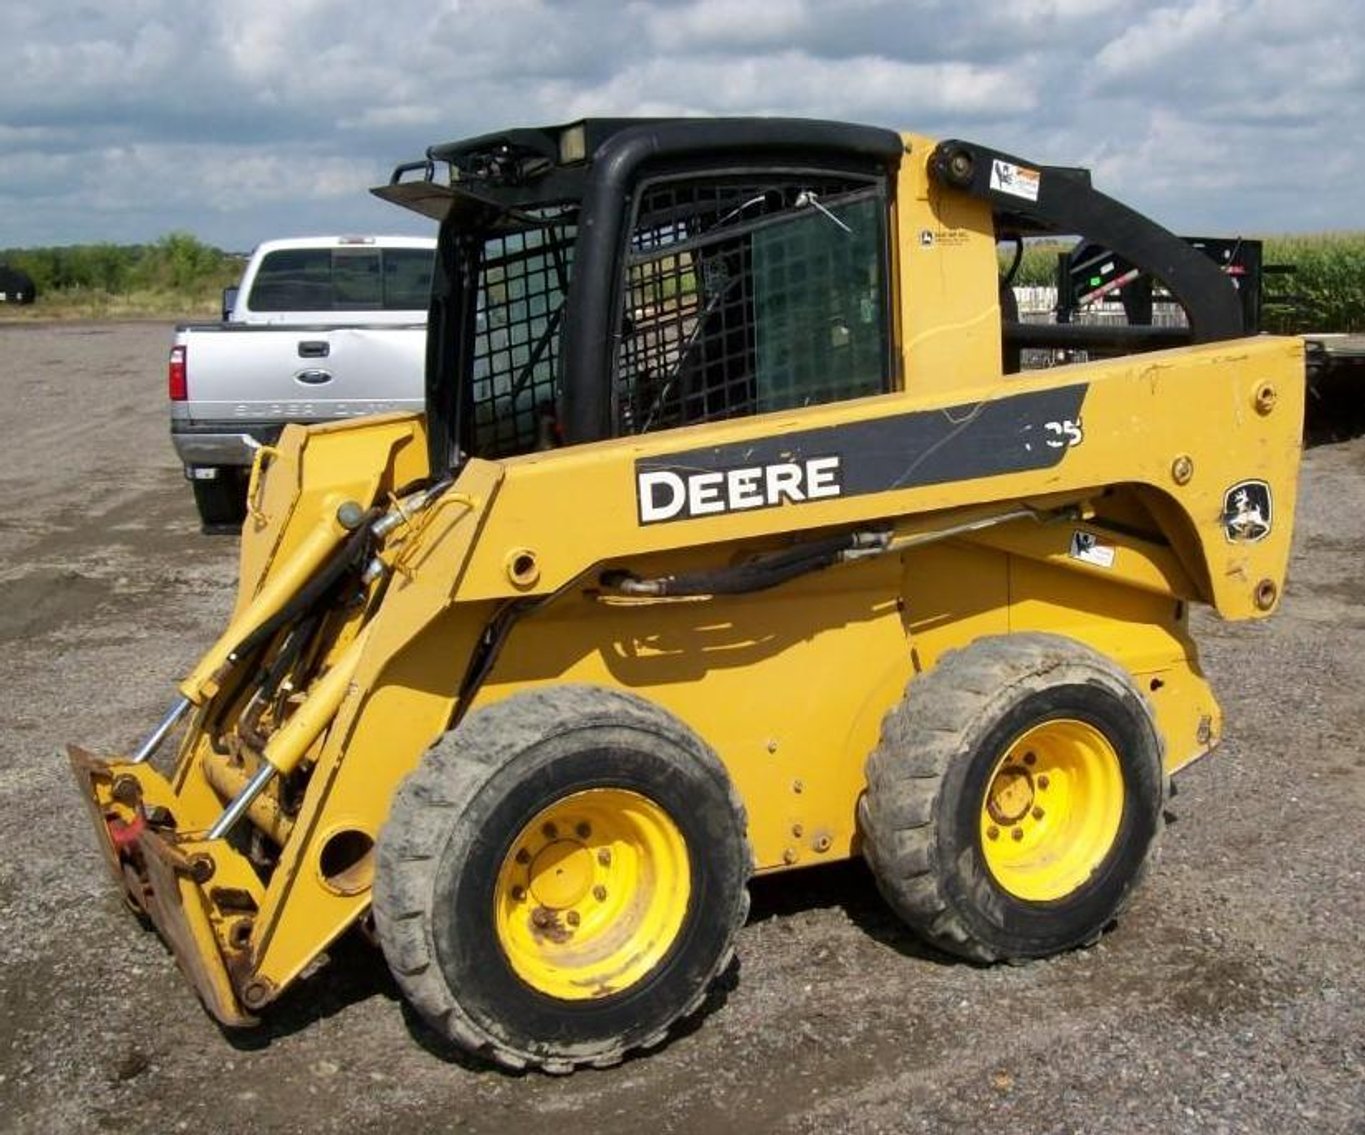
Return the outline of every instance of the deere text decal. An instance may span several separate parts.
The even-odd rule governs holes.
[[[721,471],[680,473],[668,469],[637,473],[637,488],[641,523],[759,508],[841,496],[840,455],[747,466]]]
[[[818,501],[1053,467],[1080,441],[1080,410],[1088,387],[1079,384],[933,410],[923,410],[779,434],[681,452],[640,458],[634,463],[638,521],[644,525],[783,506],[800,506]],[[1075,424],[1074,434],[1059,438],[1059,423]]]

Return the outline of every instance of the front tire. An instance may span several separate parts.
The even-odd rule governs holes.
[[[553,1072],[617,1063],[628,1051],[660,1043],[673,1023],[699,1008],[713,979],[726,967],[749,904],[746,885],[751,866],[743,810],[718,759],[689,729],[657,707],[623,692],[584,686],[561,686],[520,694],[473,713],[434,748],[398,791],[380,838],[374,897],[375,923],[384,953],[405,995],[432,1027],[460,1046],[510,1067],[537,1066]]]
[[[945,951],[983,962],[1044,956],[1095,940],[1123,909],[1146,870],[1161,829],[1165,785],[1160,738],[1149,707],[1121,668],[1079,642],[1053,635],[1027,634],[984,639],[945,655],[931,672],[912,681],[902,702],[888,714],[867,768],[868,788],[860,806],[866,853],[880,889],[892,907],[921,937]]]

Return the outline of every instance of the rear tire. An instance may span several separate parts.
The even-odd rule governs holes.
[[[552,1072],[615,1064],[630,1050],[659,1044],[672,1024],[699,1008],[713,979],[726,967],[748,908],[747,879],[751,869],[743,809],[719,760],[689,729],[657,707],[623,692],[587,686],[561,686],[520,694],[473,713],[433,748],[398,790],[380,838],[374,894],[375,924],[384,953],[404,994],[432,1028],[462,1047],[510,1067],[536,1066]]]
[[[239,531],[246,517],[246,478],[244,470],[234,466],[216,467],[216,476],[210,479],[191,478],[191,483],[195,501],[204,531],[211,534]]]
[[[1028,634],[984,639],[945,655],[933,670],[911,682],[901,703],[886,716],[878,745],[868,761],[868,789],[859,806],[867,857],[884,898],[918,934],[940,949],[982,962],[1040,957],[1094,941],[1122,910],[1145,873],[1161,830],[1165,785],[1161,742],[1150,710],[1124,670],[1079,642],[1053,635]]]

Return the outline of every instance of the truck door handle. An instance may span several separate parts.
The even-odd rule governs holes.
[[[312,385],[324,384],[331,381],[333,377],[332,372],[322,369],[306,369],[295,373],[295,379],[301,382]]]
[[[320,341],[311,341],[306,340],[298,342],[298,355],[302,358],[325,358],[329,356],[330,350],[330,343],[324,340]]]

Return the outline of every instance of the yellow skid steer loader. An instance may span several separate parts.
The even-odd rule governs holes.
[[[1085,170],[1041,165],[976,145],[817,120],[592,120],[435,146],[376,193],[440,221],[429,326],[426,413],[287,429],[253,469],[235,613],[160,725],[128,756],[69,753],[109,866],[131,905],[151,920],[218,1021],[250,1026],[355,923],[372,931],[406,998],[450,1041],[508,1067],[603,1066],[662,1041],[730,962],[752,876],[864,855],[895,912],[936,948],[980,961],[1033,958],[1094,941],[1129,901],[1158,839],[1169,776],[1217,744],[1221,720],[1187,627],[1192,602],[1236,620],[1268,615],[1281,596],[1292,527],[1303,403],[1302,347],[1294,340],[1245,337],[1235,287],[1203,254],[1093,188]],[[1022,324],[1000,275],[999,242],[1078,232],[1156,277],[1185,314],[1183,327]],[[1043,347],[1088,361],[1020,371],[1020,353]]]

